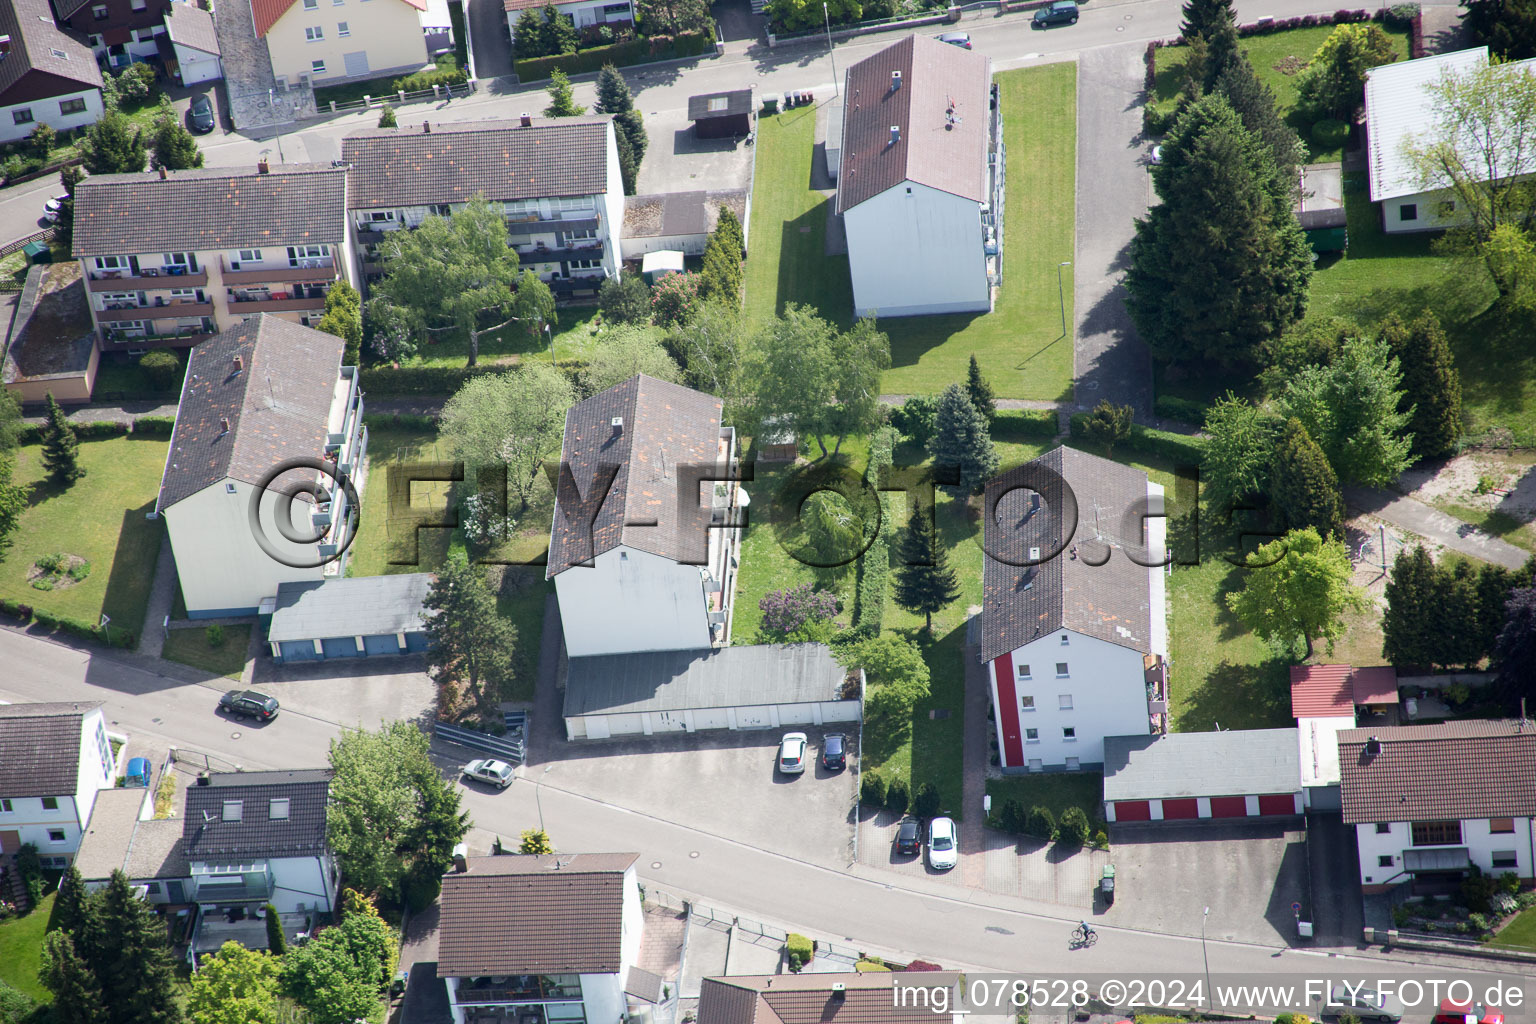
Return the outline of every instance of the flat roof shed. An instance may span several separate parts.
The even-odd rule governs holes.
[[[688,113],[689,120],[693,122],[695,134],[700,138],[717,138],[743,136],[750,133],[753,104],[753,89],[747,88],[716,93],[696,95],[689,98]]]
[[[407,653],[425,649],[426,601],[433,577],[428,573],[282,583],[273,604],[267,638],[274,658],[280,661],[315,660],[336,657]]]

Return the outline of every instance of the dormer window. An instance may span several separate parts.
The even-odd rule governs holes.
[[[243,816],[243,803],[239,800],[223,801],[222,820],[225,822],[238,822],[242,820]]]
[[[289,798],[272,798],[269,804],[269,820],[288,820],[290,816],[290,802]]]

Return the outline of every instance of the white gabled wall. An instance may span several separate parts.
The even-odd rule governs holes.
[[[987,271],[979,203],[908,180],[855,206],[844,214],[856,315],[896,316],[991,310],[991,294]]]
[[[1511,871],[1528,881],[1535,875],[1536,853],[1532,853],[1536,838],[1533,834],[1533,818],[1514,817],[1512,833],[1492,833],[1490,819],[1466,819],[1461,822],[1461,843],[1444,844],[1451,848],[1466,847],[1470,860],[1486,873],[1497,876]],[[1404,874],[1403,852],[1414,849],[1432,850],[1443,847],[1413,847],[1410,822],[1388,823],[1388,832],[1378,832],[1375,823],[1356,824],[1361,885],[1369,891],[1384,889],[1410,881],[1412,877]],[[1493,853],[1513,851],[1517,860],[1514,866],[1493,866]],[[1391,866],[1380,863],[1382,857],[1392,857]]]
[[[710,648],[708,613],[699,566],[678,564],[660,556],[621,546],[595,557],[593,567],[573,566],[554,576],[568,653],[570,657]]]
[[[98,708],[82,716],[79,761],[76,788],[73,797],[77,819],[76,823],[80,828],[89,821],[97,793],[102,789],[113,787],[115,782],[115,768],[110,743],[105,727],[105,719],[102,710]]]
[[[10,142],[25,138],[30,135],[38,123],[46,123],[60,131],[87,126],[99,120],[104,112],[100,89],[95,87],[87,87],[75,92],[65,93],[0,107],[0,142]],[[70,114],[62,114],[62,104],[80,99],[85,104],[81,110]],[[18,124],[15,119],[16,112],[30,111],[31,120]]]
[[[603,238],[603,262],[606,273],[611,277],[620,277],[621,268],[622,236],[625,202],[621,167],[617,150],[614,124],[610,121],[605,131],[606,169],[606,190],[599,200],[603,215],[599,233]]]

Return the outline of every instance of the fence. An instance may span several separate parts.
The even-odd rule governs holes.
[[[169,749],[169,760],[173,763],[185,766],[189,769],[196,769],[206,771],[244,771],[242,766],[218,756],[184,747],[174,746]]]
[[[476,91],[476,83],[472,80],[460,86],[445,85],[409,92],[401,90],[378,96],[367,96],[360,100],[338,101],[328,101],[327,110],[332,113],[349,110],[370,108],[388,103],[399,105],[407,103],[451,99],[457,96],[467,96]]]
[[[504,717],[508,732],[504,735],[499,736],[438,720],[434,725],[434,737],[445,741],[494,754],[516,766],[524,763],[526,753],[525,742],[527,717],[525,712],[505,712]]]
[[[0,258],[7,257],[30,243],[37,241],[51,242],[54,235],[54,228],[48,228],[0,246]]]

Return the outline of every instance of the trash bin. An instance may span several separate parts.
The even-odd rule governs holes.
[[[48,245],[41,241],[34,241],[26,244],[23,249],[27,262],[32,265],[51,264],[52,260],[51,251]]]

